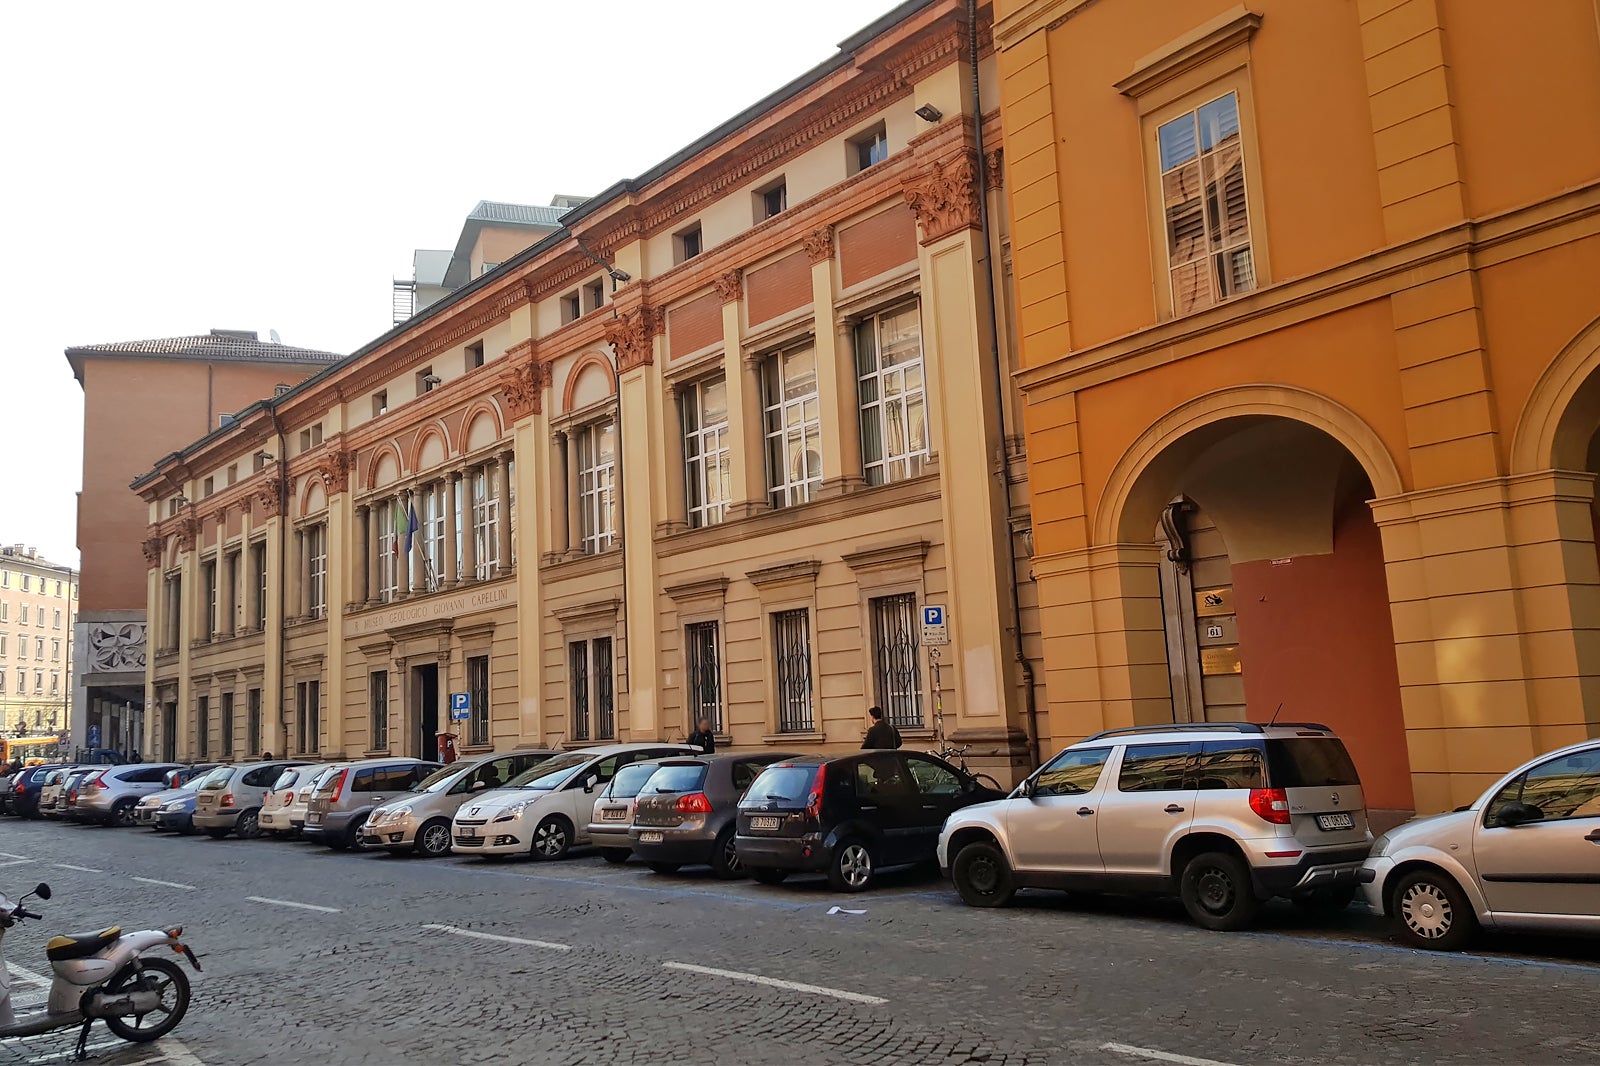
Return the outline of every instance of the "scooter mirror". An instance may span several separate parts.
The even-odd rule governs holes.
[[[52,893],[49,884],[40,882],[36,887],[34,891],[35,895],[44,900],[50,900]]]

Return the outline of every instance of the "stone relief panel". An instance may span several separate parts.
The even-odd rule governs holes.
[[[144,670],[146,665],[146,622],[96,622],[88,624],[88,654],[87,673],[114,673]]]

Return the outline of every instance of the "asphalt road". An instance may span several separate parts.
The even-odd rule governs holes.
[[[10,931],[4,944],[10,965],[47,974],[42,945],[51,933],[117,923],[131,929],[182,923],[204,966],[188,1017],[171,1038],[149,1048],[127,1048],[96,1026],[94,1061],[122,1066],[254,1064],[644,1063],[1117,1064],[1600,1062],[1600,942],[1495,939],[1473,954],[1446,956],[1403,950],[1356,911],[1328,924],[1273,906],[1257,932],[1219,935],[1191,927],[1174,904],[1032,894],[1005,911],[969,910],[935,877],[903,872],[862,897],[838,896],[817,879],[774,887],[713,881],[708,874],[656,875],[634,863],[615,868],[581,852],[561,863],[424,860],[335,852],[298,842],[212,839],[0,820],[0,889],[13,896],[45,879],[55,888],[44,921]],[[66,1062],[75,1033],[0,1042],[0,1066]],[[15,986],[25,1003],[41,996],[25,975]]]

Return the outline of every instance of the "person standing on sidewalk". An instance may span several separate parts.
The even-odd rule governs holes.
[[[715,750],[715,737],[712,731],[711,721],[707,718],[702,718],[698,721],[696,729],[687,739],[686,744],[699,747],[704,754],[713,754]]]
[[[864,739],[862,749],[898,749],[901,745],[901,738],[894,726],[885,720],[882,708],[873,705],[868,712],[871,722]]]

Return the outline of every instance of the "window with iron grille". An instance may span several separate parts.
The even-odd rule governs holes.
[[[300,681],[296,687],[296,699],[298,734],[301,753],[317,753],[320,745],[320,680]]]
[[[869,485],[882,485],[920,475],[929,452],[919,308],[914,301],[877,314],[856,325],[855,352],[857,366],[863,474]]]
[[[719,377],[687,386],[680,393],[679,400],[684,446],[687,521],[693,529],[722,523],[731,493],[731,453],[729,444],[728,400],[725,378]]]
[[[590,737],[590,722],[588,641],[569,641],[568,653],[569,683],[569,695],[572,713],[572,738],[576,741],[587,741]]]
[[[585,427],[576,434],[578,453],[578,502],[580,517],[580,547],[585,554],[596,554],[613,548],[616,536],[616,508],[615,491],[616,439],[615,424],[610,421]]]
[[[253,756],[260,755],[262,695],[262,689],[250,689],[247,694],[247,730],[246,745],[248,754]]]
[[[708,719],[712,722],[712,732],[720,735],[724,732],[719,652],[719,623],[714,620],[689,624],[685,628],[685,659],[689,728],[693,730],[701,718]]]
[[[202,761],[209,757],[209,735],[210,731],[209,698],[206,694],[197,697],[197,725],[198,759]]]
[[[883,710],[888,721],[897,728],[920,728],[924,725],[918,653],[918,614],[914,593],[873,598],[870,602],[872,649],[876,702]]]
[[[387,669],[369,672],[369,700],[370,722],[369,750],[386,750],[388,746],[389,716],[389,677]]]
[[[234,693],[225,691],[221,696],[221,704],[220,708],[221,716],[220,726],[221,736],[221,756],[225,759],[233,758],[234,751],[234,712],[235,708]]]
[[[597,637],[590,641],[591,664],[594,681],[594,704],[596,712],[596,739],[615,739],[612,637]]]
[[[469,656],[466,661],[468,691],[470,702],[470,715],[468,723],[468,743],[474,745],[488,744],[490,740],[490,659],[488,655]]]
[[[773,613],[772,618],[779,732],[814,732],[813,691],[808,610],[803,608]]]
[[[1199,310],[1256,287],[1237,95],[1231,92],[1160,126],[1157,136],[1160,159],[1160,176],[1173,311],[1177,315]]]
[[[769,502],[774,507],[791,506],[816,499],[822,483],[820,404],[815,349],[809,345],[770,355],[762,363],[762,384]]]

